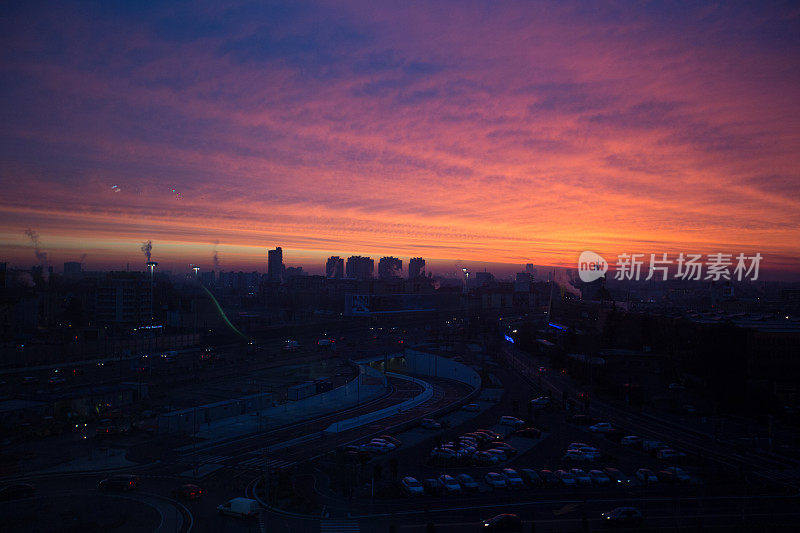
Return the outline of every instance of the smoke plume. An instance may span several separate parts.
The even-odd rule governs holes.
[[[34,247],[34,253],[41,265],[41,266],[46,267],[48,262],[47,259],[47,253],[42,251],[39,239],[39,236],[37,232],[29,228],[24,232],[29,238]]]
[[[145,242],[144,242],[140,248],[140,249],[144,254],[145,255],[148,262],[150,262],[151,258],[152,246],[152,242],[153,241],[149,240]]]
[[[220,269],[220,263],[218,255],[217,246],[219,243],[219,241],[215,241],[214,244],[214,249],[212,258],[213,260],[214,271],[219,271]]]

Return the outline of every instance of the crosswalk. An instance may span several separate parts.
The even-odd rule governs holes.
[[[357,520],[336,520],[332,519],[330,520],[322,520],[320,523],[320,533],[359,533],[360,531]]]

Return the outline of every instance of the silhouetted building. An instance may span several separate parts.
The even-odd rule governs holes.
[[[150,316],[151,294],[149,276],[139,272],[111,272],[98,283],[95,301],[95,318],[99,324],[115,324],[129,326],[141,325],[149,322]]]
[[[362,280],[367,280],[372,278],[374,270],[374,262],[370,257],[352,256],[347,259],[346,266],[346,277],[351,279]]]
[[[527,272],[516,273],[516,277],[514,287],[514,292],[529,292],[532,284],[534,280],[532,274]]]
[[[201,272],[199,276],[200,282],[203,285],[209,288],[213,288],[215,285],[215,271],[209,271]]]
[[[296,267],[286,267],[284,272],[284,276],[287,280],[294,277],[303,276],[307,276],[307,273],[302,270],[304,269],[300,266]]]
[[[80,262],[65,262],[64,265],[64,272],[63,270],[65,276],[77,276],[81,274],[82,270],[82,266]]]
[[[268,265],[267,272],[268,280],[274,282],[280,282],[283,278],[283,273],[282,248],[277,246],[275,250],[268,250]]]
[[[382,257],[379,262],[379,279],[383,280],[387,280],[400,277],[402,272],[402,260],[391,256]]]
[[[409,262],[408,275],[408,279],[414,279],[421,276],[425,276],[425,260],[419,256],[415,258],[411,258]]]
[[[484,287],[491,286],[494,281],[494,277],[491,273],[483,271],[485,272],[476,272],[474,277],[475,281],[475,285],[478,287]]]
[[[326,277],[330,279],[342,279],[344,276],[344,259],[337,256],[331,256],[326,263]]]

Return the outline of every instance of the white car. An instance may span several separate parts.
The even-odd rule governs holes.
[[[455,450],[448,448],[434,448],[431,452],[430,456],[433,458],[446,459],[446,460],[455,459],[457,455],[456,454]]]
[[[509,468],[505,468],[502,472],[503,476],[506,478],[506,482],[509,487],[524,487],[525,484],[522,478],[516,470]]]
[[[486,465],[492,465],[496,464],[500,462],[500,458],[498,456],[491,454],[486,451],[478,451],[473,457],[473,461],[479,464]]]
[[[682,482],[688,482],[692,480],[691,476],[690,476],[682,469],[678,467],[669,467],[664,470],[671,472],[675,477],[677,481]]]
[[[560,480],[563,485],[568,486],[574,486],[577,484],[576,480],[574,476],[568,472],[564,470],[557,470],[555,473],[556,477]]]
[[[433,419],[429,418],[421,419],[420,426],[426,429],[441,429],[441,424],[437,421]]]
[[[503,462],[509,459],[505,451],[500,449],[494,448],[492,448],[485,451],[490,454],[498,458],[498,462]]]
[[[584,446],[577,449],[584,455],[585,459],[591,461],[599,459],[601,455],[600,451],[593,447],[589,446]]]
[[[645,484],[653,484],[658,482],[658,478],[654,472],[645,468],[641,468],[636,471],[635,475],[638,480]]]
[[[501,425],[511,426],[517,428],[522,427],[526,424],[524,421],[518,418],[511,416],[501,416],[499,423]]]
[[[404,492],[409,495],[412,496],[420,495],[424,494],[424,488],[418,480],[413,477],[404,477],[401,481],[401,486]]]
[[[590,426],[589,429],[594,432],[603,433],[607,433],[615,428],[609,423],[605,422],[601,422]]]
[[[565,454],[561,459],[563,461],[584,461],[588,460],[586,456],[580,450],[570,449]]]
[[[391,451],[391,449],[386,443],[374,442],[368,442],[370,443],[362,444],[359,448],[360,450],[372,453],[376,453],[385,454]]]
[[[608,475],[603,472],[599,470],[590,470],[588,474],[593,482],[599,486],[604,486],[609,485],[611,481]]]
[[[457,481],[461,484],[463,490],[468,491],[475,491],[479,489],[479,484],[468,474],[463,473],[456,476]]]
[[[681,458],[686,457],[686,454],[669,448],[662,448],[658,450],[656,456],[659,459],[677,459]]]
[[[581,469],[577,468],[572,468],[574,469],[570,469],[570,473],[575,477],[576,481],[579,485],[592,485],[592,480],[591,476]]]
[[[384,439],[380,438],[374,438],[369,442],[385,446],[389,448],[389,450],[394,450],[396,447],[396,445]]]
[[[447,474],[439,475],[439,480],[442,484],[446,493],[461,493],[461,486],[457,480],[453,477]]]
[[[629,436],[625,436],[620,440],[620,444],[624,446],[638,446],[642,442],[642,438],[638,436],[630,435]]]
[[[502,488],[506,488],[507,485],[506,478],[496,472],[490,472],[486,474],[484,479],[487,484],[493,489]]]
[[[550,405],[551,401],[550,397],[545,397],[543,396],[530,401],[531,407],[540,409],[544,408]]]
[[[670,448],[664,442],[656,440],[644,440],[642,443],[642,447],[644,451],[654,451],[663,448]]]

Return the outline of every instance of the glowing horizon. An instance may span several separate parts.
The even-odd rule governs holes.
[[[209,265],[215,246],[224,266],[266,265],[266,249],[280,246],[291,252],[284,262],[318,272],[328,255],[401,256],[421,256],[444,271],[455,262],[573,266],[585,248],[607,256],[633,252],[762,253],[764,270],[800,276],[800,51],[798,7],[745,5],[619,8],[612,4],[438,2],[400,9],[368,2],[289,4],[176,4],[134,7],[25,4],[5,8],[0,41],[3,111],[0,216],[0,260],[21,266],[36,262],[26,229],[36,230],[52,264],[87,256],[89,264],[121,266],[141,259],[140,243],[151,238],[156,257],[167,263]]]

